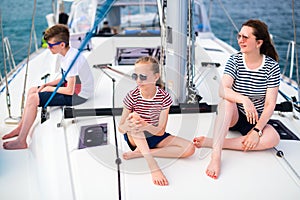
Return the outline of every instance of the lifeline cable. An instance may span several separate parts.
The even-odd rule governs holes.
[[[284,155],[283,151],[279,150],[275,147],[272,148],[276,151],[276,156],[277,156],[283,159],[288,166],[296,176],[298,179],[299,180],[300,180],[300,176],[290,163],[284,156]]]

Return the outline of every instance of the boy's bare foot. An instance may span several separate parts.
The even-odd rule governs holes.
[[[140,151],[136,149],[137,150],[126,152],[124,153],[123,156],[124,159],[127,160],[135,158],[139,158],[143,156]]]
[[[3,148],[9,150],[24,149],[26,149],[28,147],[26,141],[24,143],[22,142],[17,141],[19,140],[14,140],[12,141],[6,142],[3,144]]]
[[[19,135],[19,129],[17,126],[17,128],[13,130],[9,133],[3,136],[2,138],[3,140],[13,138],[11,137],[15,137]]]
[[[160,186],[167,186],[169,184],[168,181],[160,169],[158,169],[156,170],[151,172],[153,183]]]
[[[207,168],[206,172],[207,176],[208,176],[214,179],[217,179],[220,173],[221,159],[221,157],[219,156],[215,156],[213,154],[210,162]]]

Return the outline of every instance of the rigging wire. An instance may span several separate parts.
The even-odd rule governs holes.
[[[29,65],[29,59],[31,50],[32,38],[34,30],[34,22],[36,10],[36,0],[34,0],[34,5],[31,21],[31,26],[30,37],[29,41],[28,52],[26,64],[25,78],[24,80],[23,89],[21,105],[21,115],[22,117],[24,107],[25,97],[25,93],[27,82],[28,71]]]
[[[233,20],[229,14],[227,10],[224,6],[221,0],[218,0],[219,4],[225,13],[225,14],[230,21],[233,26],[238,33],[239,31],[239,30]]]
[[[298,101],[300,101],[300,82],[298,60],[298,49],[296,46],[295,50],[296,64],[295,62],[296,70],[296,76],[298,87]],[[296,41],[297,39],[296,25],[295,18],[295,0],[292,0],[292,17],[293,23],[294,37],[294,41],[296,45],[297,43]]]

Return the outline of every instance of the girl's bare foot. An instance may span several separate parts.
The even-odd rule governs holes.
[[[204,136],[199,136],[201,137],[197,137],[193,139],[193,143],[196,148],[207,147],[211,147],[212,145],[212,139],[210,138],[208,138]]]
[[[127,160],[135,158],[138,158],[143,156],[140,151],[136,149],[137,150],[126,152],[124,153],[123,156],[124,159]]]
[[[220,173],[221,160],[221,156],[217,155],[212,155],[211,161],[210,162],[207,168],[206,172],[207,176],[208,176],[214,179],[217,179]]]
[[[156,170],[151,172],[153,183],[160,186],[167,186],[169,184],[168,181],[160,169],[158,169]]]
[[[18,126],[17,128],[13,130],[9,133],[3,136],[2,138],[3,140],[18,136],[19,134],[19,129],[20,129]]]
[[[3,144],[3,148],[9,150],[24,149],[26,149],[28,147],[26,141],[25,142],[21,142],[17,140],[13,140],[13,141],[6,142]]]

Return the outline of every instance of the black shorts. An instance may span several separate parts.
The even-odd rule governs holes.
[[[165,132],[164,135],[160,136],[157,136],[150,133],[146,131],[144,131],[145,137],[149,147],[151,149],[155,148],[157,145],[158,144],[163,140],[169,136],[170,136],[170,134]],[[136,148],[136,146],[133,146],[130,142],[128,138],[128,136],[126,132],[124,135],[124,138],[131,150],[134,151]]]
[[[237,122],[234,126],[229,128],[229,130],[235,131],[239,131],[242,135],[247,135],[247,133],[257,124],[250,124],[247,120],[246,116],[240,111],[238,111],[239,117],[239,118]]]
[[[71,106],[78,105],[83,103],[88,100],[77,95],[66,95],[58,93],[56,93],[51,100],[48,105],[49,106]],[[39,92],[39,101],[40,99],[39,105],[40,107],[44,107],[53,92]]]

